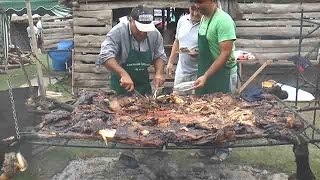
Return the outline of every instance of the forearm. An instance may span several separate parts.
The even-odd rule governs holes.
[[[160,58],[159,58],[154,61],[155,75],[163,75],[164,73],[165,62]]]
[[[179,42],[176,38],[175,41],[173,43],[170,56],[168,61],[168,65],[169,63],[173,64],[178,55],[179,46]]]
[[[127,73],[119,64],[116,60],[115,58],[112,58],[108,59],[106,62],[105,60],[104,66],[108,69],[115,73],[121,77],[125,75],[127,75]]]

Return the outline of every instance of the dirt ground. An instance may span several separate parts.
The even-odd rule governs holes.
[[[107,179],[114,180],[122,179],[141,180],[192,180],[198,180],[202,179],[211,180],[219,179],[234,180],[281,180],[288,179],[288,174],[272,172],[265,169],[257,169],[246,165],[236,164],[227,161],[222,163],[212,161],[207,157],[200,157],[195,155],[199,152],[194,150],[192,151],[168,151],[164,152],[160,151],[144,152],[140,150],[135,152],[139,160],[138,168],[130,168],[116,156],[110,157],[100,157],[76,160],[70,161],[66,167],[59,173],[53,176],[52,180],[78,179],[91,180]]]
[[[253,179],[266,180],[277,180],[288,179],[288,175],[294,174],[296,170],[296,166],[294,156],[292,150],[292,146],[281,146],[246,148],[234,148],[230,158],[221,163],[210,160],[208,156],[200,157],[196,155],[198,150],[173,150],[162,152],[146,151],[136,150],[139,167],[135,169],[129,168],[122,162],[118,161],[120,150],[114,149],[79,148],[69,147],[52,147],[40,146],[35,149],[41,150],[36,152],[34,147],[32,158],[28,158],[28,169],[24,172],[15,177],[15,180],[60,180],[105,179],[156,179],[237,179],[244,177],[249,180]],[[319,149],[311,145],[309,147],[311,169],[318,180],[320,177],[320,158]],[[93,145],[91,141],[90,145]]]

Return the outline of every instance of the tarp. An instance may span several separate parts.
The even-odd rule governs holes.
[[[58,0],[30,0],[33,15],[34,14],[38,14],[42,16],[46,14],[61,16],[65,16],[69,15],[72,11],[71,9],[66,7],[62,5],[59,5]],[[25,0],[0,0],[0,8],[4,10],[8,14],[14,14],[21,15],[26,14],[26,5]]]

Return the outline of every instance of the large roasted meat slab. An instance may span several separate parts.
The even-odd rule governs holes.
[[[86,101],[80,102],[72,113],[61,111],[54,112],[43,117],[43,122],[37,127],[43,132],[61,132],[66,133],[71,132],[87,134],[96,134],[97,132],[104,134],[110,134],[103,138],[113,141],[140,146],[161,146],[168,143],[173,143],[177,145],[205,145],[220,144],[235,140],[242,136],[251,137],[255,137],[258,135],[269,135],[273,138],[279,138],[289,136],[294,132],[303,128],[303,124],[299,121],[295,119],[294,114],[279,106],[276,101],[268,100],[252,103],[245,102],[241,99],[228,94],[217,94],[201,96],[178,96],[172,95],[160,96],[155,100],[151,98],[142,99],[134,96],[130,97],[118,97],[102,93],[86,94],[81,99],[86,99]]]

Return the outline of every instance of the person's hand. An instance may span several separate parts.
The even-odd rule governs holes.
[[[154,81],[155,88],[158,88],[162,86],[165,81],[165,79],[163,74],[160,75],[160,74],[156,75],[155,74]]]
[[[193,48],[193,50],[192,48],[188,54],[189,55],[193,58],[197,58],[199,53],[198,54],[198,49],[197,48]]]
[[[126,90],[130,92],[131,91],[134,89],[134,83],[131,78],[128,74],[124,74],[126,75],[121,76],[120,81],[120,86],[121,86]]]
[[[198,89],[204,87],[204,85],[205,85],[207,81],[207,77],[203,75],[204,76],[201,76],[196,80],[194,84],[193,89]]]
[[[173,64],[172,63],[168,63],[166,67],[166,72],[169,76],[170,77],[172,78],[173,72]]]

